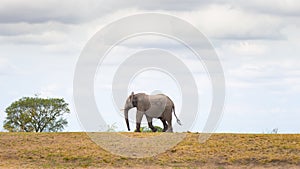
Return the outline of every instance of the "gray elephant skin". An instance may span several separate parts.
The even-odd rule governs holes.
[[[128,130],[129,131],[131,130],[130,129],[128,117],[128,111],[133,108],[137,108],[136,117],[136,132],[140,132],[140,126],[142,119],[144,115],[146,116],[149,128],[154,132],[158,131],[157,130],[152,124],[152,120],[153,118],[157,118],[161,120],[163,124],[164,128],[163,127],[163,132],[173,132],[172,123],[172,113],[173,111],[179,125],[181,125],[181,123],[175,113],[175,107],[173,101],[167,96],[163,94],[149,95],[148,95],[144,93],[139,93],[135,94],[132,92],[130,96],[129,95],[127,99],[124,107],[124,111],[125,119]]]

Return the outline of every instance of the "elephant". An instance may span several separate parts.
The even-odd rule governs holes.
[[[128,117],[128,112],[130,109],[135,107],[137,109],[136,116],[136,132],[140,132],[140,126],[142,119],[143,115],[145,115],[146,116],[149,128],[154,132],[158,130],[153,126],[152,121],[153,118],[157,118],[161,120],[163,124],[163,132],[173,132],[172,123],[172,113],[173,111],[179,125],[181,125],[181,123],[177,116],[176,116],[174,103],[173,102],[169,97],[163,94],[149,95],[148,95],[144,93],[140,93],[134,94],[134,92],[132,92],[130,96],[129,95],[127,99],[124,108],[124,113],[126,124],[129,132],[131,130],[130,129]]]

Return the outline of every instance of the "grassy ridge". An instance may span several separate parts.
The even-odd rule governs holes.
[[[109,167],[160,167],[164,166],[173,167],[205,167],[220,168],[248,166],[265,167],[283,166],[296,167],[300,167],[300,135],[292,135],[288,134],[282,135],[278,134],[274,135],[258,134],[214,134],[203,144],[198,143],[198,138],[199,134],[189,133],[185,139],[180,143],[166,152],[150,158],[133,159],[114,155],[104,150],[90,140],[88,136],[84,133],[0,133],[0,168],[14,168],[18,167],[27,168],[62,168]],[[158,133],[123,133],[132,137],[145,137],[155,135]]]

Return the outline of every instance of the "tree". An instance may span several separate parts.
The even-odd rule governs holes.
[[[7,115],[6,119],[3,126],[5,129],[11,132],[44,132],[42,131],[51,132],[62,131],[67,124],[67,120],[62,116],[70,112],[68,105],[63,99],[55,98],[47,98],[47,99],[36,97],[24,97],[14,102],[8,107],[7,107],[5,111]]]

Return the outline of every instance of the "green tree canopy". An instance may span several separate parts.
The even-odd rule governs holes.
[[[24,97],[14,102],[8,107],[7,107],[5,111],[7,115],[6,119],[3,126],[5,129],[11,132],[54,132],[63,130],[67,124],[67,120],[62,116],[65,114],[70,112],[68,105],[63,99],[55,98],[47,98],[47,99],[36,97]]]

